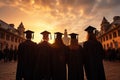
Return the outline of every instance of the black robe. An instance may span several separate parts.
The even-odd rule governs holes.
[[[26,40],[26,41],[20,44],[18,48],[18,60],[17,69],[16,76],[16,80],[22,80],[23,77],[24,79],[25,80],[33,80],[33,71],[34,67],[35,63],[34,65],[35,61],[35,57],[36,53],[35,50],[36,52],[35,48],[36,50],[36,44],[33,42],[29,40]]]
[[[83,60],[82,60],[82,54],[83,54],[82,52],[84,51],[82,51],[82,47],[81,46],[78,46],[76,48],[74,46],[71,47],[71,46],[69,48],[70,48],[69,55],[68,55],[69,57],[68,57],[68,80],[84,80],[84,72],[83,72]],[[72,47],[73,47],[73,48]]]
[[[52,49],[51,44],[45,41],[41,42],[39,45],[38,43],[37,50],[37,57],[34,71],[34,80],[41,80],[42,79],[46,80],[50,80],[51,76],[51,61]]]
[[[106,80],[105,77],[104,69],[102,60],[103,58],[104,51],[102,46],[101,43],[96,40],[97,41],[88,40],[90,41],[86,41],[83,46],[84,46],[84,66],[87,78],[87,80]]]
[[[59,44],[55,43],[52,45],[53,49],[52,60],[52,79],[55,80],[66,80],[66,69],[67,57],[68,51],[68,47],[62,44]]]

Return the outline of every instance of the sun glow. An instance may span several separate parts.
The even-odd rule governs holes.
[[[50,43],[54,42],[54,32],[64,32],[64,29],[67,29],[69,33],[74,32],[79,34],[80,35],[79,40],[80,42],[84,40],[86,36],[84,33],[84,29],[88,26],[90,25],[96,27],[96,28],[100,28],[100,23],[102,19],[103,16],[108,16],[106,17],[112,16],[119,15],[119,6],[118,2],[114,2],[117,0],[110,1],[112,0],[103,1],[105,0],[92,0],[94,1],[86,0],[88,1],[84,0],[0,0],[0,19],[7,22],[9,24],[13,23],[13,24],[17,25],[15,27],[17,28],[21,21],[22,21],[25,28],[27,30],[29,29],[34,31],[35,32],[33,41],[37,42],[38,44],[42,39],[42,37],[40,33],[41,32],[45,30],[46,30],[52,33],[53,40],[50,40]],[[100,3],[105,2],[106,4],[102,4]],[[106,15],[104,15],[108,13],[108,12],[111,14]],[[113,10],[111,13],[111,9]],[[114,3],[114,4],[113,6],[113,4],[110,3]],[[109,5],[106,5],[107,3]],[[100,11],[102,13],[99,13]],[[110,8],[108,7],[111,6]],[[114,6],[114,8],[112,7]],[[104,10],[103,8],[104,6]],[[98,11],[99,9],[99,12]]]

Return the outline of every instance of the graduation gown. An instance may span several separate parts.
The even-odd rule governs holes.
[[[52,49],[51,44],[46,41],[41,42],[39,45],[38,43],[37,50],[37,56],[36,63],[34,71],[34,80],[40,80],[42,79],[46,80],[50,80],[51,72],[51,59]]]
[[[18,60],[17,69],[16,76],[16,80],[22,80],[23,77],[24,79],[25,80],[33,80],[33,71],[34,67],[35,63],[34,65],[35,61],[35,57],[36,51],[35,53],[36,49],[35,51],[36,47],[36,44],[33,42],[29,40],[26,40],[26,41],[20,44],[18,48]]]
[[[84,75],[83,68],[82,55],[83,54],[82,51],[83,53],[82,48],[81,46],[75,46],[77,47],[73,46],[69,46],[69,51],[70,49],[69,53],[68,57],[69,55],[68,60],[68,80],[84,80]]]
[[[55,42],[52,46],[53,50],[52,59],[52,79],[55,80],[66,80],[66,67],[67,59],[68,47],[62,44],[59,44],[59,45],[56,43]]]
[[[89,40],[85,42],[83,46],[84,46],[84,66],[87,78],[87,80],[106,80],[105,77],[104,69],[102,60],[103,58],[104,51],[102,46],[100,42],[96,41]]]

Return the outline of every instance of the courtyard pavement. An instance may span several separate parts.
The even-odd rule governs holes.
[[[0,61],[0,80],[15,80],[16,68],[17,64],[18,63],[13,61],[11,62],[5,63],[2,61]],[[104,66],[106,77],[107,80],[120,80],[120,61],[111,62],[107,61],[104,61]]]

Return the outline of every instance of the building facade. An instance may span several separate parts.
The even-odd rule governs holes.
[[[14,24],[9,24],[1,20],[0,21],[0,50],[4,50],[7,45],[9,49],[12,48],[13,50],[18,48],[19,43],[23,42],[25,40],[24,33],[25,29],[23,23],[21,22],[17,29],[14,28]]]
[[[113,48],[117,49],[120,48],[120,16],[116,16],[114,17],[113,18],[113,22],[111,23],[109,23],[107,19],[104,17],[103,18],[101,25],[101,29],[98,35],[97,34],[97,39],[101,42],[105,50],[107,50],[109,48]]]

